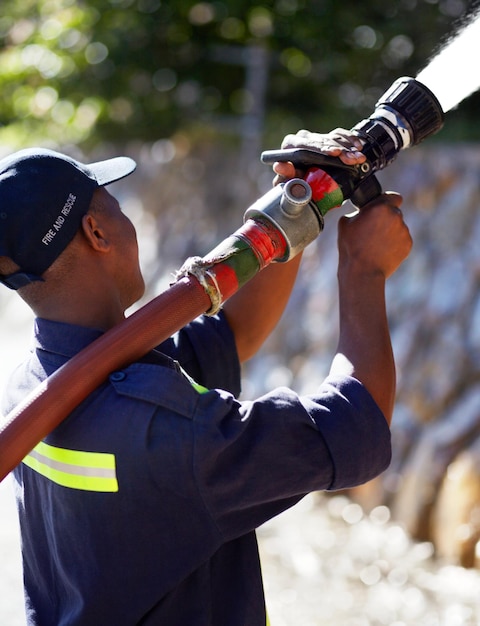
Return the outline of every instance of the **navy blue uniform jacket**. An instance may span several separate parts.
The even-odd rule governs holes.
[[[240,375],[232,333],[222,315],[199,319],[140,361],[114,374],[28,455],[15,471],[21,530],[28,623],[43,626],[266,626],[265,610],[255,528],[292,505],[310,491],[347,488],[368,481],[386,468],[390,460],[390,433],[383,415],[363,386],[353,378],[328,378],[313,395],[302,397],[283,387],[253,401],[238,402]],[[30,357],[12,374],[3,406],[5,414],[46,377],[99,335],[97,331],[38,319],[36,323],[34,348]],[[177,361],[205,389],[197,388],[180,370]]]

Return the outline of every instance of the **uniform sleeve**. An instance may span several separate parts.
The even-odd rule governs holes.
[[[222,533],[228,539],[249,531],[294,504],[308,492],[320,490],[335,490],[353,487],[372,479],[388,467],[391,456],[390,431],[382,413],[366,389],[355,378],[327,378],[316,394],[302,397],[285,388],[276,390],[255,401],[239,403],[221,392],[202,396],[198,415],[195,419],[195,446],[194,465],[202,498]]]
[[[188,374],[197,382],[208,389],[223,389],[238,397],[241,390],[241,372],[233,334],[222,310],[219,314],[211,317],[201,316],[189,324],[171,338],[159,346],[159,350],[178,361]]]

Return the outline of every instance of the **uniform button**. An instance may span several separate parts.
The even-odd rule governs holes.
[[[118,372],[113,372],[110,376],[110,380],[113,382],[119,382],[125,379],[127,377],[126,376],[125,372],[121,371],[116,371]]]

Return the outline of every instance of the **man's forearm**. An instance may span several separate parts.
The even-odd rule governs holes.
[[[385,301],[385,278],[380,271],[372,276],[349,270],[339,276],[340,335],[337,353],[332,364],[331,373],[351,375],[364,384],[384,414],[387,421],[390,425],[392,415],[396,384],[395,366],[388,325]]]

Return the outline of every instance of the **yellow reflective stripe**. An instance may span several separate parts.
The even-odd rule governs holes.
[[[41,441],[23,460],[24,464],[57,484],[70,488],[98,492],[118,492],[118,485],[116,473],[115,455],[108,453],[99,453],[71,450],[52,446]]]
[[[190,381],[192,386],[197,392],[201,394],[208,393],[209,389],[208,389],[200,384],[195,382],[196,381],[192,380]]]
[[[197,392],[201,394],[208,393],[209,389],[198,383],[178,364],[179,367],[182,373],[187,379],[191,385]]]

